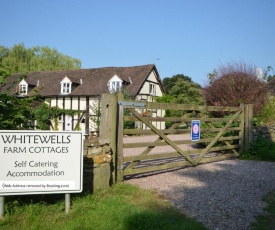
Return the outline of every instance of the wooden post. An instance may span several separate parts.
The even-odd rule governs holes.
[[[117,147],[117,165],[116,169],[117,173],[117,177],[116,178],[118,182],[122,182],[124,178],[123,171],[123,144],[122,146],[123,140],[123,112],[124,110],[122,105],[119,106],[118,117],[118,126],[117,139],[117,143],[119,144]]]
[[[253,105],[251,104],[247,104],[244,109],[245,113],[245,131],[244,146],[244,150],[248,150],[250,145],[253,141]]]
[[[241,129],[239,134],[240,138],[239,142],[240,148],[239,153],[243,151],[244,151],[245,147],[245,132],[244,134],[245,126],[245,109],[244,104],[240,104],[240,110],[242,110],[241,114],[240,115],[240,119],[241,119],[240,123],[240,127]]]
[[[117,156],[116,173],[117,171],[116,180],[118,182],[123,182],[124,178],[123,163],[123,123],[124,109],[122,105],[120,105],[119,104],[117,113],[118,111],[117,120],[118,118],[117,125]],[[121,91],[117,93],[117,95],[118,101],[122,101],[124,100],[124,96],[122,92]]]
[[[89,101],[89,96],[87,96],[86,99],[86,111],[85,126],[85,139],[89,139],[89,124],[90,126],[89,122],[90,118],[89,113],[90,115],[89,110],[89,106],[90,108]]]
[[[113,160],[113,168],[111,168],[112,174],[111,183],[115,183],[116,174],[117,160],[117,96],[112,94],[102,94],[101,103],[101,112],[100,133],[100,138],[106,138],[110,140],[110,144],[111,152]]]
[[[124,95],[121,91],[117,93],[117,100],[119,101],[124,100]]]

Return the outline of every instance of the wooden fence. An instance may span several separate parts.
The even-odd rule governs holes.
[[[110,146],[112,151],[114,168],[113,173],[113,181],[122,181],[125,176],[142,173],[146,173],[154,171],[164,170],[227,159],[234,157],[238,157],[241,150],[247,149],[249,144],[252,140],[252,120],[253,114],[252,105],[241,105],[238,107],[228,107],[206,106],[161,103],[119,100],[116,95],[107,94],[102,96],[102,112],[100,133],[101,137],[110,139]],[[197,141],[192,141],[190,136],[191,132],[191,123],[195,120],[200,122],[200,137]]]

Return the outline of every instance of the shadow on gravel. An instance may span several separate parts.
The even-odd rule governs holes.
[[[255,217],[262,214],[265,204],[262,200],[262,197],[271,191],[275,191],[275,185],[274,181],[275,175],[275,163],[269,162],[246,161],[236,160],[225,160],[227,161],[217,162],[176,170],[166,172],[153,175],[149,175],[129,180],[129,183],[138,185],[144,188],[154,189],[166,197],[169,201],[186,214],[199,220],[207,227],[211,229],[234,229],[238,230],[249,229],[250,224],[255,221]]]

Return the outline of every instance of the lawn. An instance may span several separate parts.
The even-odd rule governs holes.
[[[65,214],[64,207],[64,200],[52,201],[50,196],[45,197],[39,196],[33,196],[34,201],[31,196],[16,198],[10,197],[6,203],[5,208],[5,214],[4,219],[0,221],[0,229],[4,230],[45,229],[83,229],[116,230],[140,229],[144,230],[165,229],[191,229],[206,229],[202,224],[193,219],[188,218],[182,214],[162,197],[158,196],[156,193],[141,189],[129,184],[119,183],[107,190],[99,192],[93,195],[75,196],[72,200],[72,208],[69,214]]]

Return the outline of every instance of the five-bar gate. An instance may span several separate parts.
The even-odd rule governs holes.
[[[238,157],[240,150],[246,148],[251,138],[251,134],[252,109],[252,105],[241,105],[238,107],[229,107],[207,106],[176,104],[148,102],[128,101],[117,101],[117,105],[112,114],[117,114],[117,119],[112,119],[112,124],[108,127],[116,131],[112,139],[117,143],[112,147],[114,151],[115,175],[116,181],[123,181],[124,177],[130,175],[170,169],[194,165],[227,159],[234,157]],[[191,139],[191,124],[193,120],[200,121],[200,139],[193,141]]]

